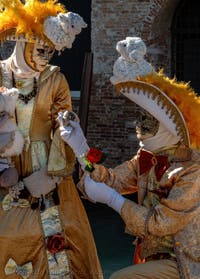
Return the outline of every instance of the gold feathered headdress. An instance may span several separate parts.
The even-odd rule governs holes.
[[[128,82],[128,81],[119,83],[115,85],[118,92],[120,92],[131,100],[144,108],[167,127],[173,134],[177,134],[185,144],[194,148],[200,149],[200,132],[199,128],[200,122],[200,99],[188,83],[178,82],[175,78],[171,79],[165,76],[161,70],[159,73],[151,73],[145,76],[141,76],[137,77],[137,80]]]
[[[146,110],[165,126],[174,136],[178,136],[183,143],[194,148],[200,149],[200,131],[199,127],[200,123],[200,98],[189,85],[189,83],[179,82],[175,79],[171,79],[164,75],[162,70],[157,73],[154,70],[150,71],[145,71],[146,61],[141,59],[137,61],[133,61],[137,66],[138,72],[142,73],[135,78],[135,72],[132,72],[133,66],[127,63],[123,59],[123,63],[119,60],[120,63],[117,69],[113,71],[116,82],[115,83],[116,90]],[[124,64],[126,64],[126,74]]]
[[[48,0],[44,2],[37,0],[26,0],[24,5],[20,0],[0,0],[0,41],[11,40],[17,40],[33,42],[41,42],[56,48],[57,50],[61,50],[66,47],[69,48],[71,47],[76,35],[80,33],[81,29],[87,26],[83,20],[78,14],[69,12],[66,11],[65,7],[56,0]]]
[[[181,112],[183,116],[187,126],[189,134],[190,141],[192,147],[200,149],[200,131],[199,127],[200,123],[200,98],[191,87],[189,83],[183,82],[178,82],[175,78],[171,79],[164,75],[162,70],[155,74],[151,74],[144,77],[138,77],[138,80],[146,82],[155,86],[160,89],[168,96]]]

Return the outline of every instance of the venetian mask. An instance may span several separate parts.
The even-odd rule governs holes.
[[[43,71],[48,63],[52,57],[54,52],[54,49],[49,47],[50,46],[46,46],[35,43],[26,43],[25,47],[25,51],[24,55],[26,63],[33,69],[36,71],[41,72]]]
[[[137,138],[140,140],[144,140],[151,137],[155,136],[158,131],[159,127],[159,121],[152,116],[151,114],[144,110],[141,109],[137,111],[137,118],[138,118],[135,123],[136,125],[136,130]]]

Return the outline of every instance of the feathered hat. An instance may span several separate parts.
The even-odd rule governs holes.
[[[190,146],[190,145],[194,148],[200,149],[200,131],[199,127],[200,121],[200,99],[188,83],[182,82],[178,82],[175,78],[171,79],[164,75],[162,70],[157,73],[153,71],[150,72],[144,76],[138,76],[128,81],[126,79],[123,83],[120,79],[119,83],[115,83],[116,90],[138,105],[143,108],[151,114],[167,128],[173,135],[178,136],[185,145]],[[139,63],[137,67],[141,67]]]
[[[36,42],[48,45],[59,51],[65,48],[71,48],[76,35],[81,32],[81,29],[86,27],[87,25],[82,18],[78,14],[66,11],[65,7],[56,0],[48,0],[44,2],[37,0],[26,0],[24,4],[19,0],[0,0],[0,41],[11,40],[18,41],[16,40],[27,42]]]

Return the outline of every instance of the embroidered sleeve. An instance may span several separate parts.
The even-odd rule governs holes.
[[[193,171],[191,167],[191,172],[183,176],[178,178],[170,192],[168,198],[162,199],[160,204],[156,206],[154,211],[152,215],[149,219],[148,226],[148,232],[152,234],[161,236],[174,234],[181,230],[198,214],[200,195],[200,171]]]
[[[69,87],[68,83],[63,74],[59,73],[58,72],[55,78],[55,82],[54,87],[55,85],[54,92],[54,99],[52,111],[53,126],[57,128],[58,126],[57,118],[58,116],[58,112],[67,110],[71,111],[72,109],[71,99]]]
[[[104,167],[106,166],[94,164],[95,169],[94,170],[91,174],[91,179],[92,177],[95,181],[104,182],[108,185],[115,189],[117,191],[122,194],[128,194],[133,193],[137,191],[137,161],[135,157],[131,160],[127,161],[113,169],[109,168]]]
[[[158,237],[169,235],[173,235],[184,228],[184,227],[198,215],[199,210],[200,190],[200,171],[195,171],[197,172],[191,170],[191,172],[187,172],[186,175],[177,178],[177,180],[169,194],[168,198],[162,199],[160,204],[151,209],[150,210],[143,206],[141,206],[132,201],[126,200],[122,208],[121,216],[125,223],[127,232],[128,232],[136,236],[143,237],[147,234],[157,235]]]
[[[134,202],[129,200],[126,200],[122,208],[121,215],[122,218],[125,223],[127,233],[143,238],[145,236],[146,232],[146,220],[148,216],[149,210],[143,206],[140,206]]]
[[[48,173],[52,175],[56,175],[61,176],[65,175],[67,176],[72,174],[74,170],[75,158],[74,152],[72,150],[61,138],[57,129],[59,125],[57,120],[56,120],[58,116],[58,112],[67,110],[71,111],[72,109],[71,99],[69,87],[66,79],[62,73],[56,73],[55,78],[53,97],[54,98],[52,110],[52,126],[54,131],[54,135],[52,135],[52,141],[49,153],[48,168]]]

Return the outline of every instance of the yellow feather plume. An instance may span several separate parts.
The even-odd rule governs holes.
[[[146,82],[151,84],[157,87],[161,90],[175,103],[182,113],[186,122],[189,131],[190,139],[192,147],[200,149],[200,128],[199,130],[200,122],[200,98],[190,86],[189,83],[182,82],[178,82],[175,78],[171,79],[167,77],[163,74],[163,69],[157,74],[152,73],[144,77],[138,77],[138,80]]]
[[[56,0],[49,0],[45,2],[41,2],[38,0],[27,0],[24,5],[20,0],[0,0],[0,10],[1,8],[0,17],[0,40],[3,41],[7,35],[11,34],[18,35],[24,35],[28,40],[32,41],[35,36],[43,40],[45,40],[43,32],[43,24],[45,19],[50,16],[56,16],[59,12],[65,13],[67,12],[64,6]]]

